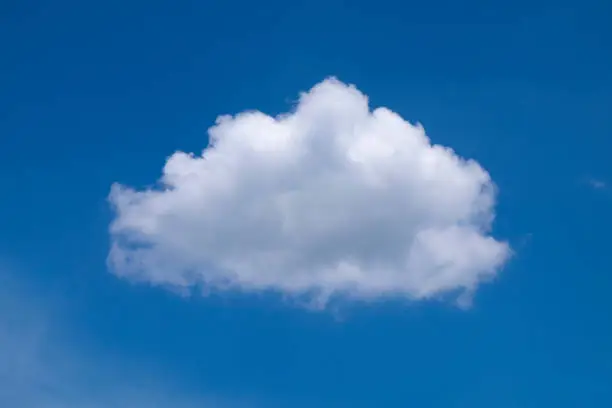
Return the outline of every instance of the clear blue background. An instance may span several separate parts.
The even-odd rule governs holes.
[[[612,312],[611,189],[591,186],[593,180],[612,183],[612,3],[605,1],[370,1],[129,1],[3,0],[0,9],[0,255],[22,265],[22,278],[69,303],[69,321],[78,341],[102,354],[154,362],[183,385],[224,395],[242,395],[286,407],[612,407]],[[517,254],[496,282],[481,288],[470,311],[461,311],[444,304],[407,305],[401,302],[347,306],[340,317],[295,309],[277,300],[253,296],[228,295],[187,300],[148,286],[133,286],[105,272],[110,212],[105,198],[113,181],[142,187],[156,181],[166,156],[178,149],[199,152],[206,144],[206,131],[217,115],[255,108],[272,114],[288,110],[296,95],[330,74],[357,85],[377,105],[385,105],[413,121],[422,122],[431,138],[481,162],[500,187],[495,235],[510,240]]]

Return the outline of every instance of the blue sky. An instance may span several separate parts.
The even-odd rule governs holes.
[[[608,23],[612,9],[606,1],[422,2],[351,1],[263,2],[108,1],[96,6],[86,1],[9,1],[0,4],[0,208],[0,361],[0,405],[10,407],[400,407],[603,407],[612,405],[612,313],[609,237],[612,221],[612,138],[612,29]],[[260,216],[255,234],[238,204],[275,192],[272,187],[230,189],[212,220],[183,215],[209,201],[168,201],[169,227],[149,238],[163,248],[138,272],[107,262],[112,243],[135,239],[108,232],[112,222],[131,226],[128,234],[145,234],[145,222],[163,222],[159,215],[128,202],[120,215],[108,202],[112,184],[119,183],[141,193],[157,182],[167,159],[177,151],[200,153],[208,144],[207,131],[220,115],[256,110],[272,115],[292,111],[297,123],[337,136],[326,124],[301,114],[299,96],[332,75],[368,96],[371,109],[383,105],[412,123],[421,122],[431,140],[479,163],[497,187],[496,204],[484,212],[496,217],[491,230],[471,219],[479,234],[509,244],[508,259],[484,257],[462,269],[448,285],[452,290],[473,284],[471,307],[457,307],[455,300],[420,294],[444,290],[416,280],[409,285],[391,268],[384,288],[369,269],[345,287],[344,274],[315,269],[344,250],[325,246],[302,256],[291,276],[246,260],[238,266],[231,254],[253,250],[251,237],[279,246]],[[462,203],[473,210],[472,195],[462,196],[450,181],[475,182],[456,167],[438,174],[439,188],[422,182],[420,167],[404,171],[413,162],[397,158],[389,191],[407,191],[407,202],[422,204],[427,217],[448,227],[446,216]],[[408,212],[381,218],[384,229],[367,230],[338,245],[365,245],[367,255],[391,266],[385,254],[413,233],[392,227],[416,215]],[[356,196],[333,194],[340,186],[328,186],[305,198],[353,210],[347,216],[352,223],[362,219]],[[247,184],[260,155],[239,156],[240,143],[218,146],[218,151],[237,161],[230,180]],[[342,126],[351,102],[343,85],[332,82],[336,103],[311,114]],[[304,292],[301,287],[343,292],[336,300],[313,309],[295,301]],[[259,128],[244,128],[237,137],[230,125],[243,123],[236,119],[218,132],[230,140],[255,140],[268,134]],[[304,193],[309,180],[293,166],[287,180]],[[313,243],[304,230],[309,224],[297,224],[290,241]],[[194,238],[195,245],[170,247],[176,232]],[[209,295],[180,296],[176,288],[197,292],[210,281]],[[333,160],[324,155],[304,163],[315,170]],[[218,238],[219,252],[201,243],[210,235]],[[177,272],[184,264],[195,270],[193,281]],[[298,221],[311,214],[305,207],[293,207]],[[236,279],[229,290],[214,279]],[[314,106],[327,100],[310,90]],[[480,271],[489,268],[495,279],[481,279]],[[303,255],[288,243],[282,250]],[[209,192],[196,183],[191,192]],[[417,141],[414,127],[405,134]],[[419,143],[424,155],[432,149]],[[252,176],[260,184],[269,178]],[[219,265],[231,270],[224,276]]]

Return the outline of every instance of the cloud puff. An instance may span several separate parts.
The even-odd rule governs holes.
[[[459,158],[452,149],[431,143],[420,125],[412,125],[385,107],[370,110],[367,97],[355,88],[330,77],[301,95],[294,111],[274,117],[255,111],[220,117],[209,131],[209,144],[199,156],[178,151],[167,159],[158,188],[137,190],[115,183],[109,196],[116,214],[110,229],[112,243],[108,262],[114,273],[135,280],[181,288],[199,285],[218,290],[274,291],[293,296],[305,296],[324,303],[332,294],[363,300],[395,295],[418,300],[444,294],[471,294],[479,283],[494,276],[510,255],[509,246],[489,235],[495,204],[495,187],[488,174],[476,161]]]

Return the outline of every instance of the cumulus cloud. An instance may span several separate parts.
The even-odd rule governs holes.
[[[509,245],[491,236],[496,189],[488,173],[475,161],[461,158],[450,148],[432,143],[421,126],[412,124],[384,106],[371,110],[366,96],[355,88],[330,77],[301,95],[293,111],[274,117],[254,110],[220,118],[209,130],[209,144],[199,156],[179,151],[167,158],[158,187],[140,190],[117,184],[113,185],[109,198],[116,213],[110,229],[112,245],[108,260],[113,272],[130,279],[178,288],[196,285],[215,290],[273,291],[292,296],[305,296],[323,303],[336,294],[355,299],[374,299],[391,295],[417,300],[451,293],[464,299],[482,282],[494,277],[510,255]]]

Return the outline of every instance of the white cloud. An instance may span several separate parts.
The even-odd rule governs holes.
[[[274,117],[255,111],[220,117],[209,131],[210,143],[200,156],[178,151],[168,158],[158,188],[138,190],[117,184],[112,187],[110,198],[116,213],[110,230],[112,239],[109,264],[116,275],[181,289],[200,284],[216,290],[235,289],[251,292],[269,290],[324,302],[333,294],[361,300],[392,296],[420,299],[450,293],[468,295],[483,281],[495,276],[511,253],[508,245],[489,236],[495,202],[495,189],[488,173],[477,162],[460,158],[449,148],[432,144],[421,126],[410,124],[388,108],[369,109],[367,96],[331,77],[302,94],[293,112]]]

